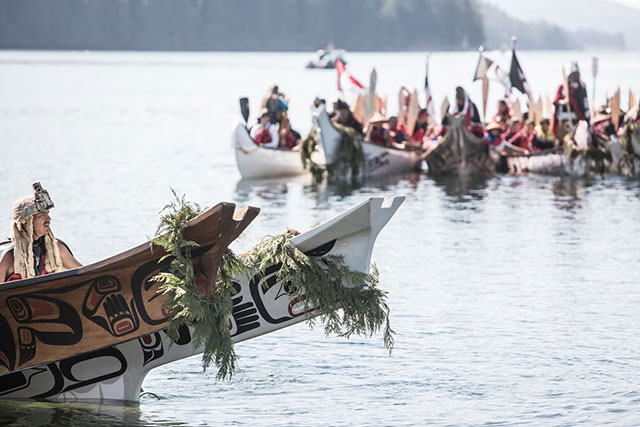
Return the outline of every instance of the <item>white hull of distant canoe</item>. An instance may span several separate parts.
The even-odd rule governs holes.
[[[583,177],[587,172],[587,168],[584,159],[582,155],[578,155],[574,160],[570,160],[568,156],[561,150],[556,150],[545,153],[539,153],[527,155],[508,155],[506,160],[507,162],[507,168],[510,173],[533,173],[560,176],[564,176]]]
[[[200,353],[202,349],[194,348],[191,342],[191,331],[184,327],[175,343],[162,331],[101,350],[49,364],[0,376],[0,398],[15,399],[47,399],[61,401],[111,400],[138,401],[143,380],[150,370],[159,366]],[[353,270],[368,272],[371,261],[371,255],[377,235],[403,202],[404,197],[395,197],[390,199],[371,198],[328,221],[292,239],[292,243],[304,252],[314,256],[333,255],[343,255],[345,263]],[[275,268],[269,267],[263,272],[257,273],[250,279],[241,274],[235,280],[237,293],[234,297],[230,333],[234,342],[239,342],[283,328],[302,321],[308,317],[303,302],[286,297],[286,288],[275,281]],[[163,390],[152,390],[162,394]]]
[[[361,173],[365,176],[379,176],[389,174],[393,174],[419,170],[422,160],[421,153],[414,151],[390,148],[364,141],[363,143],[363,149],[365,160]],[[322,106],[313,111],[313,118],[314,124],[318,130],[318,136],[321,142],[325,157],[326,164],[329,166],[335,166],[339,164],[341,160],[341,136],[339,132],[333,125],[324,107]]]
[[[236,159],[238,168],[243,178],[250,179],[268,178],[299,175],[308,172],[303,169],[300,152],[282,149],[272,148],[266,148],[258,146],[251,137],[246,127],[242,124],[238,124],[233,135]]]
[[[605,161],[604,170],[599,169],[593,160],[589,160],[581,153],[576,153],[572,159],[562,150],[557,150],[527,155],[513,155],[507,156],[507,167],[509,172],[514,173],[526,172],[559,176],[584,177],[591,174],[622,175],[638,175],[640,171],[640,161],[636,158],[623,163],[623,146],[618,138],[604,141],[605,146],[612,159]],[[636,142],[640,142],[640,135],[632,135],[632,138],[639,138]]]

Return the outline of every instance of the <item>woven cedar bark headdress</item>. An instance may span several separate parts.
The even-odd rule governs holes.
[[[13,205],[11,227],[11,240],[13,245],[14,267],[14,273],[20,274],[23,279],[36,276],[33,247],[33,215],[55,207],[47,191],[43,189],[40,182],[33,183],[34,195],[26,196],[16,201]],[[45,251],[44,268],[47,273],[59,272],[63,267],[56,240],[50,229],[44,237],[44,245]]]

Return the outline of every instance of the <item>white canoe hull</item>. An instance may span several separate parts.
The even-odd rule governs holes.
[[[260,147],[252,139],[246,127],[242,124],[238,124],[234,132],[233,136],[236,160],[239,171],[243,178],[250,179],[271,178],[275,177],[292,176],[307,173],[303,168],[299,152],[282,149]]]
[[[165,332],[159,332],[98,351],[33,368],[0,376],[0,398],[19,399],[45,399],[67,401],[105,400],[138,401],[143,380],[150,370],[159,366],[200,353],[202,349],[192,347],[190,329],[183,328],[177,341],[173,343]],[[403,202],[404,197],[395,197],[386,201],[381,198],[371,198],[328,221],[292,239],[292,243],[303,251],[315,256],[332,255],[343,255],[345,263],[352,269],[368,273],[371,260],[371,255],[377,235]],[[237,276],[234,283],[238,292],[234,297],[230,333],[235,343],[280,329],[305,320],[310,315],[304,311],[304,303],[284,296],[285,288],[275,281],[275,269],[274,265],[262,273],[257,273],[250,279],[242,275]]]
[[[389,148],[376,144],[364,141],[363,144],[363,150],[365,159],[361,174],[369,177],[408,172],[420,169],[422,158],[420,153],[413,151]],[[313,115],[314,124],[318,130],[318,136],[321,143],[325,158],[326,166],[335,167],[341,163],[341,136],[339,132],[333,125],[324,107],[322,106],[314,110]]]

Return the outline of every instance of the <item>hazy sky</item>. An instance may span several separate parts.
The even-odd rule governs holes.
[[[638,9],[640,9],[640,0],[606,0],[613,3],[618,3],[626,6],[631,7]]]
[[[513,17],[525,21],[537,21],[544,20],[548,22],[570,30],[586,29],[614,33],[619,32],[623,34],[628,48],[640,50],[640,0],[537,0],[533,1],[527,0],[484,0],[485,2],[497,6]]]

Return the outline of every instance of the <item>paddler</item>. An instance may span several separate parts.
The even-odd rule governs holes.
[[[449,113],[455,116],[460,115],[464,115],[467,127],[472,133],[479,137],[482,137],[484,133],[477,106],[472,102],[465,90],[461,87],[457,87],[455,91],[455,101],[452,111]],[[447,125],[449,124],[446,116],[443,120],[443,125]]]
[[[555,108],[553,126],[553,132],[561,142],[565,134],[569,131],[566,124],[571,123],[575,126],[581,120],[589,122],[589,107],[586,86],[580,79],[580,71],[577,62],[572,62],[570,66],[570,73],[568,77],[568,100],[565,93],[564,84],[560,84],[553,102]]]
[[[4,282],[35,277],[41,275],[83,266],[75,259],[66,245],[54,237],[50,225],[51,219],[48,211],[55,206],[47,192],[38,182],[33,184],[34,194],[19,199],[13,204],[11,227],[10,247],[0,254],[0,282]]]

